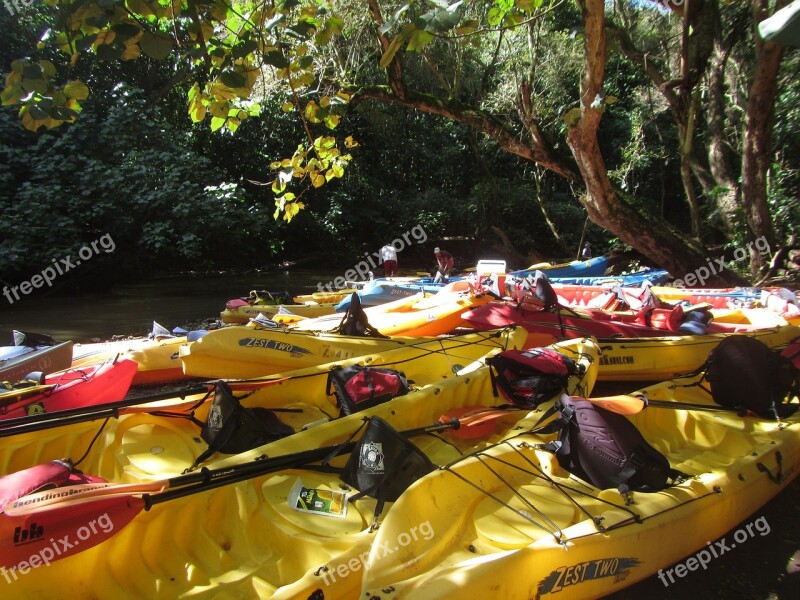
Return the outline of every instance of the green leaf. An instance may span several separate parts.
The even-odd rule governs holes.
[[[89,89],[83,82],[75,80],[67,83],[64,87],[64,93],[70,98],[78,100],[85,100],[89,95]]]
[[[218,130],[223,126],[225,122],[224,118],[217,117],[213,117],[211,121],[211,131],[213,132]]]
[[[107,25],[109,21],[109,17],[105,14],[100,14],[102,15],[91,16],[86,19],[86,23],[91,26],[95,27],[99,29],[104,29]]]
[[[85,36],[76,40],[74,45],[77,51],[85,51],[90,48],[93,44],[97,37],[97,33],[93,33]]]
[[[461,0],[448,7],[435,9],[427,12],[416,19],[415,24],[417,28],[432,32],[444,33],[457,26],[461,19]]]
[[[29,64],[24,67],[23,72],[23,78],[31,80],[44,79],[44,71],[42,67],[38,64]]]
[[[65,121],[71,121],[76,120],[78,116],[77,112],[71,109],[64,107],[55,107],[51,109],[49,114],[53,119]]]
[[[56,68],[54,64],[48,60],[39,60],[38,63],[41,67],[46,77],[54,77],[56,74]]]
[[[9,87],[3,90],[0,94],[0,102],[5,106],[14,105],[18,104],[21,99],[27,95],[23,89],[17,85],[13,87]]]
[[[220,75],[219,80],[226,86],[230,88],[238,88],[246,86],[246,80],[244,76],[238,73],[230,71],[226,71]]]
[[[45,119],[49,117],[49,113],[38,106],[33,105],[29,107],[28,113],[31,117],[36,120],[41,120]]]
[[[415,29],[410,38],[406,50],[410,52],[417,52],[421,50],[423,46],[431,42],[434,38],[433,34],[420,29]]]
[[[487,16],[487,21],[490,26],[494,27],[498,25],[503,19],[506,13],[501,9],[497,7],[493,7],[488,11]]]
[[[46,94],[48,89],[47,82],[43,79],[23,79],[22,84],[22,89],[28,92],[37,92],[41,94]]]
[[[248,40],[238,44],[234,46],[231,53],[234,59],[243,57],[248,55],[258,48],[258,43],[252,40]]]
[[[582,115],[582,112],[580,108],[576,107],[577,108],[573,108],[563,115],[563,119],[567,125],[571,127],[576,125],[579,121]]]
[[[118,23],[111,28],[115,32],[117,41],[124,42],[138,35],[141,29],[138,25],[131,23]]]
[[[104,44],[97,47],[96,50],[97,57],[102,61],[114,61],[120,58],[125,50],[125,46],[114,42],[111,44]]]
[[[168,57],[172,49],[172,41],[164,37],[154,35],[148,32],[145,32],[139,42],[142,51],[148,56],[156,60],[163,60]]]
[[[287,32],[289,31],[293,32],[297,34],[296,38],[303,40],[307,39],[316,29],[314,25],[305,21],[302,21],[290,27]]]
[[[288,60],[281,52],[277,50],[273,50],[265,53],[263,57],[264,62],[276,68],[281,69],[287,68],[291,65]]]

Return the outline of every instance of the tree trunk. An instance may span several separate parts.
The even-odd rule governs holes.
[[[401,77],[400,69],[387,69],[390,86],[348,87],[352,102],[370,98],[438,115],[464,124],[493,138],[503,150],[532,161],[571,181],[584,180],[585,192],[579,199],[594,223],[606,229],[655,263],[681,279],[702,269],[708,272],[711,261],[698,242],[684,235],[664,219],[646,211],[638,201],[623,192],[615,193],[607,173],[597,138],[601,109],[591,107],[602,88],[606,55],[604,5],[603,0],[576,0],[584,15],[585,33],[585,73],[581,83],[581,118],[568,134],[567,143],[578,166],[579,174],[575,172],[574,165],[548,142],[533,118],[525,125],[531,137],[526,139],[514,128],[494,115],[451,98],[444,99],[409,89],[401,82],[390,81],[394,77]],[[746,281],[733,272],[726,270],[709,274],[699,285],[747,285]],[[401,90],[402,96],[394,91]]]
[[[709,69],[708,100],[706,104],[706,121],[708,137],[708,157],[710,170],[721,191],[716,194],[716,205],[720,219],[721,230],[729,237],[735,230],[740,199],[740,189],[735,161],[735,153],[728,142],[725,129],[726,121],[726,91],[725,74],[730,48],[722,46],[719,35]]]
[[[667,223],[648,214],[631,199],[616,194],[608,177],[597,139],[601,110],[591,107],[603,86],[606,52],[604,0],[577,0],[583,16],[584,30],[585,69],[580,88],[581,119],[568,131],[567,142],[576,160],[586,186],[586,193],[581,199],[593,222],[615,233],[621,240],[669,270],[673,276],[686,279],[686,275],[698,273],[701,266],[710,271],[701,246],[682,235]],[[702,284],[720,285],[746,283],[732,271],[710,274]]]
[[[542,192],[542,182],[544,178],[545,171],[537,166],[534,166],[533,178],[536,190],[535,199],[542,213],[546,223],[552,234],[567,256],[570,252],[564,240],[558,231],[547,210]]]
[[[763,40],[754,32],[756,51],[756,65],[749,91],[744,140],[744,154],[742,168],[742,202],[752,241],[764,239],[770,248],[775,247],[775,233],[767,201],[767,175],[772,161],[772,131],[774,120],[775,99],[777,91],[777,77],[783,53],[783,45]],[[755,245],[750,244],[751,272],[754,275],[770,262],[768,256],[756,250]],[[768,0],[753,0],[754,27],[768,15]],[[786,5],[785,0],[777,0],[776,11]]]
[[[691,161],[692,157],[697,103],[697,93],[693,91],[689,100],[689,105],[685,123],[679,125],[680,145],[680,167],[681,177],[689,208],[692,236],[699,240],[701,236],[701,223],[699,203],[692,175]]]

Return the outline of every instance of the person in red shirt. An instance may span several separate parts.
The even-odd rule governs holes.
[[[392,244],[388,244],[381,248],[380,252],[384,267],[384,277],[397,277],[398,273],[397,253],[396,250]]]
[[[438,263],[438,271],[434,279],[435,284],[436,283],[447,280],[453,269],[454,261],[452,254],[437,247],[433,250]]]

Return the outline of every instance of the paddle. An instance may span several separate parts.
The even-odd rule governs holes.
[[[634,415],[649,407],[660,408],[666,408],[676,410],[695,410],[719,412],[731,412],[738,413],[737,409],[730,408],[714,405],[694,403],[662,401],[648,399],[644,393],[639,392],[633,394],[594,398],[584,398],[590,402],[610,411],[625,415]]]
[[[351,440],[343,443],[270,458],[264,458],[217,469],[204,469],[160,481],[138,484],[107,485],[103,484],[88,484],[62,487],[28,495],[11,502],[0,514],[0,538],[7,541],[0,546],[0,566],[8,568],[33,565],[34,560],[40,564],[70,556],[105,541],[130,522],[140,513],[156,504],[279,471],[302,466],[324,460],[331,456],[353,451],[358,442]],[[460,427],[459,421],[454,419],[448,422],[399,432],[407,437]]]
[[[143,405],[174,398],[183,398],[193,395],[210,392],[217,382],[209,382],[186,387],[178,390],[172,390],[139,397],[128,398],[115,402],[21,417],[0,421],[0,438],[30,432],[44,430],[64,425],[106,418],[117,418],[122,414],[135,411],[123,411],[122,409]],[[256,389],[284,381],[289,378],[283,378],[264,380],[248,380],[228,382],[232,389],[236,391],[244,391]],[[290,409],[296,412],[300,409]]]

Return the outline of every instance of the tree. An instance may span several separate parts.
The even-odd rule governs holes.
[[[606,34],[605,4],[599,0],[578,0],[578,13],[563,0],[544,8],[540,0],[477,2],[391,4],[365,0],[364,9],[349,3],[290,0],[268,4],[248,1],[192,0],[63,1],[47,0],[60,11],[55,28],[44,40],[68,53],[73,64],[91,57],[104,61],[143,59],[154,62],[179,53],[178,72],[194,81],[188,93],[188,110],[194,122],[210,119],[212,129],[236,130],[243,120],[261,110],[253,98],[254,91],[281,98],[283,109],[299,115],[306,136],[291,156],[273,162],[277,211],[289,220],[303,207],[302,194],[342,175],[352,157],[345,151],[356,142],[345,136],[343,151],[336,137],[320,131],[337,127],[349,102],[370,99],[414,109],[455,121],[489,137],[504,151],[531,161],[584,190],[577,197],[594,222],[679,276],[707,263],[703,247],[610,182],[599,137],[603,114],[616,98],[605,92]],[[33,130],[74,120],[88,90],[79,80],[60,80],[49,62],[21,59],[13,63],[3,93],[4,104],[20,104],[23,122]],[[563,37],[563,23],[574,24],[573,53],[583,45],[580,88],[561,110],[552,107],[546,90],[538,89],[529,68],[510,51],[528,41],[532,23],[552,22],[551,35]],[[701,74],[687,66],[681,85],[690,86]],[[731,272],[725,272],[708,282],[743,282]],[[492,98],[506,97],[493,107]]]

